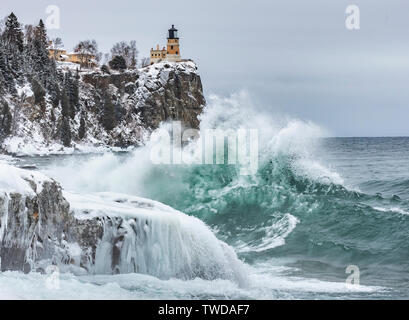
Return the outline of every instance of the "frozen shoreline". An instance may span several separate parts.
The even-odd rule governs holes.
[[[172,278],[191,279],[198,277],[206,279],[229,279],[242,285],[246,282],[241,263],[232,248],[216,238],[204,222],[156,201],[123,194],[109,193],[78,194],[63,191],[58,183],[39,172],[20,169],[0,162],[0,244],[1,270],[34,271],[46,270],[48,266],[55,265],[63,270],[77,274],[113,274],[134,272],[151,275],[164,279]]]

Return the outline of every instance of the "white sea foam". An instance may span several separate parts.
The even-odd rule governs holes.
[[[343,184],[342,178],[335,172],[330,171],[323,165],[316,161],[314,156],[318,149],[318,138],[325,136],[325,131],[312,123],[279,116],[275,117],[270,114],[261,112],[254,107],[249,95],[244,91],[227,98],[222,98],[215,96],[211,96],[203,113],[200,117],[201,123],[201,131],[208,129],[234,130],[241,129],[259,129],[259,163],[265,163],[273,158],[283,156],[290,160],[295,173],[323,183]],[[124,160],[112,154],[106,154],[92,158],[85,163],[74,160],[63,164],[57,164],[47,169],[47,173],[61,182],[66,189],[84,192],[97,192],[104,191],[119,192],[150,197],[149,190],[153,185],[160,189],[161,185],[171,184],[176,188],[183,183],[181,176],[167,176],[161,175],[160,166],[153,164],[150,158],[150,153],[156,142],[154,133],[151,140],[147,141],[146,145],[133,151],[132,155]],[[201,140],[193,141],[183,149],[183,157],[187,159],[200,156],[202,148]],[[162,129],[167,128],[168,124],[163,124]]]
[[[51,288],[46,284],[50,276],[37,273],[24,274],[17,272],[8,272],[0,273],[0,299],[103,299],[204,299],[208,298],[229,299],[311,299],[312,294],[315,298],[329,298],[338,297],[346,299],[353,298],[387,295],[387,288],[360,285],[348,286],[343,282],[333,282],[289,276],[291,268],[266,264],[248,268],[250,283],[248,287],[242,288],[235,282],[220,279],[212,280],[195,279],[186,281],[178,279],[162,280],[148,275],[140,274],[98,275],[75,276],[71,274],[59,274],[55,287]]]
[[[285,239],[295,228],[299,220],[291,214],[287,213],[280,219],[276,222],[269,226],[259,228],[255,231],[259,232],[263,232],[265,235],[261,239],[255,240],[250,243],[240,243],[237,245],[235,245],[235,250],[240,253],[249,252],[260,252],[274,248],[285,244]]]
[[[378,211],[385,212],[391,212],[398,213],[404,215],[409,215],[409,212],[402,209],[398,207],[392,207],[388,208],[380,207],[374,207],[372,208]]]
[[[365,294],[378,292],[387,289],[379,286],[351,285],[347,285],[346,282],[327,281],[311,278],[306,278],[294,276],[289,276],[288,273],[293,268],[285,268],[272,266],[271,263],[264,262],[251,268],[253,271],[250,276],[250,282],[254,285],[252,286],[262,288],[265,292],[267,289],[276,290],[287,292],[298,292],[323,294],[324,293],[330,294],[337,293],[339,294],[344,293],[346,298],[347,298],[348,293],[365,293]]]

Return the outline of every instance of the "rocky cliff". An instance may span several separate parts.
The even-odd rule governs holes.
[[[62,81],[72,94],[68,98],[64,98],[64,93],[57,88],[57,97],[46,92],[35,82],[22,83],[17,86],[15,94],[8,94],[0,96],[0,148],[5,152],[13,154],[42,154],[68,152],[75,150],[93,150],[97,148],[116,147],[123,148],[140,145],[152,130],[156,129],[161,122],[172,119],[184,122],[187,127],[198,128],[199,122],[197,118],[205,104],[201,80],[194,62],[173,63],[164,62],[140,69],[108,74],[98,71],[78,71],[76,64],[58,63],[59,77],[73,79]],[[70,109],[65,108],[66,99],[71,100]]]

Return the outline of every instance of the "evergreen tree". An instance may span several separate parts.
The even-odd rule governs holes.
[[[10,67],[7,62],[5,50],[1,44],[2,41],[0,41],[0,77],[3,79],[4,83],[2,84],[3,88],[3,90],[5,90],[13,94],[14,93],[16,92],[14,79],[13,74],[10,69]]]
[[[54,123],[56,120],[54,109],[51,109],[50,116],[50,120]]]
[[[71,144],[71,131],[70,127],[69,118],[65,117],[62,118],[61,135],[61,141],[62,141],[64,146],[69,147]]]
[[[81,140],[85,137],[86,129],[86,125],[85,121],[84,114],[81,114],[80,125],[78,135],[79,139],[81,139]]]
[[[70,109],[71,109],[69,99],[67,94],[65,88],[64,88],[61,95],[61,111],[62,117],[68,118],[69,117],[71,112]]]
[[[71,145],[71,131],[69,119],[70,109],[69,99],[65,90],[65,88],[62,93],[61,100],[61,114],[62,112],[61,119],[61,127],[60,134],[61,140],[63,143],[63,145],[67,147]]]
[[[108,93],[105,95],[104,108],[102,118],[102,123],[106,130],[111,130],[116,126],[115,107]]]
[[[0,95],[5,94],[7,89],[6,84],[6,82],[1,72],[0,73]]]
[[[8,17],[5,25],[5,29],[3,33],[2,37],[6,46],[14,46],[21,52],[22,52],[24,48],[23,41],[23,33],[21,29],[20,23],[19,23],[17,18],[14,14],[13,11]]]
[[[80,80],[79,71],[77,68],[76,73],[76,74],[71,84],[71,94],[72,92],[71,99],[71,103],[75,106],[75,110],[77,110],[79,103],[79,82]]]
[[[11,130],[12,117],[9,106],[7,102],[3,102],[5,103],[0,104],[0,140],[10,134]]]
[[[59,102],[59,88],[61,87],[62,81],[57,71],[56,65],[54,60],[49,59],[47,45],[47,35],[45,26],[42,19],[36,27],[30,26],[25,28],[26,35],[25,40],[20,24],[13,12],[7,18],[4,29],[0,37],[0,90],[3,90],[3,94],[9,93],[12,94],[17,94],[16,84],[24,85],[28,81],[32,84],[35,95],[36,103],[40,105],[45,111],[45,95],[48,93],[54,106],[58,106]]]
[[[50,98],[53,108],[57,108],[60,102],[61,97],[61,93],[59,88],[57,80],[54,81],[49,83],[48,88],[47,87],[50,97]]]
[[[14,80],[18,80],[21,84],[23,74],[22,70],[23,62],[23,56],[22,54],[24,49],[23,34],[20,24],[17,19],[13,12],[7,18],[4,31],[1,38],[2,39],[3,53],[8,70],[5,72],[9,73],[8,79],[6,79],[11,93],[15,93],[16,91],[14,87]],[[4,74],[2,75],[6,78]]]
[[[110,74],[110,72],[108,66],[104,64],[103,66],[102,64],[101,71],[102,72],[106,74]]]
[[[126,61],[123,56],[115,56],[109,63],[110,68],[114,70],[124,70],[127,68]]]
[[[35,27],[34,36],[32,41],[28,42],[27,49],[27,71],[35,76],[40,81],[43,86],[48,87],[50,82],[54,81],[56,71],[56,67],[54,63],[49,59],[47,47],[47,40],[46,29],[41,19],[39,25]]]
[[[40,19],[39,23],[35,30],[35,39],[45,48],[47,48],[48,44],[47,39],[47,35],[45,26],[42,19]]]
[[[5,93],[9,87],[9,85],[6,78],[7,77],[10,75],[8,71],[7,70],[7,66],[4,58],[4,54],[2,44],[0,39],[0,93]]]
[[[64,87],[66,91],[69,100],[70,108],[70,114],[69,114],[72,119],[74,119],[76,110],[78,108],[79,100],[79,75],[76,75],[74,79],[70,71],[66,73],[66,74],[64,82]]]

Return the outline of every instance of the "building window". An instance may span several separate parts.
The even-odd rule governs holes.
[[[176,51],[176,54],[178,54],[178,51]]]
[[[171,45],[171,50],[173,50],[173,45]]]

